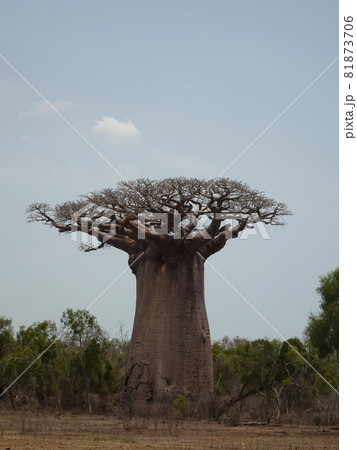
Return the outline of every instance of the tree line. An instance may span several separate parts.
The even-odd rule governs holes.
[[[11,319],[0,316],[0,403],[16,408],[35,402],[42,407],[75,408],[86,410],[90,413],[100,410],[110,410],[119,404],[125,376],[129,342],[124,332],[117,338],[111,338],[100,326],[96,318],[86,310],[67,309],[61,316],[59,328],[53,321],[37,322],[28,327],[22,326],[15,334]],[[338,268],[320,279],[320,284],[317,290],[321,297],[320,312],[309,317],[303,339],[291,338],[286,341],[263,339],[251,340],[226,337],[212,344],[212,353],[214,377],[214,396],[210,401],[210,409],[206,404],[205,415],[218,418],[239,406],[241,411],[248,398],[259,397],[275,421],[299,408],[309,408],[317,399],[333,397],[338,386]],[[185,415],[194,410],[183,393],[172,405]]]
[[[15,336],[11,319],[0,317],[0,395],[9,399],[12,407],[35,400],[43,407],[53,404],[61,408],[77,406],[86,408],[92,414],[92,398],[94,393],[100,397],[116,394],[120,391],[124,376],[126,355],[128,346],[128,339],[118,338],[109,338],[106,332],[100,327],[96,318],[86,310],[74,311],[68,308],[62,315],[60,328],[52,321],[37,322],[28,327],[21,326]],[[8,386],[16,379],[18,380],[9,389]]]

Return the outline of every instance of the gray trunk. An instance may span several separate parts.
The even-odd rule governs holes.
[[[144,255],[135,269],[137,284],[137,297],[135,318],[129,353],[125,383],[125,395],[134,407],[154,402],[170,402],[182,393],[192,400],[207,399],[213,392],[213,375],[210,334],[204,299],[204,262],[199,256],[181,252],[168,260],[155,253]]]

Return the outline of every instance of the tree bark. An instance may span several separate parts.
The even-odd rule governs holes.
[[[137,409],[152,402],[170,402],[182,393],[192,400],[206,399],[213,393],[213,375],[210,334],[204,299],[204,260],[198,255],[190,254],[181,247],[173,254],[164,258],[161,252],[149,250],[139,259],[133,270],[136,276],[137,292],[136,311],[128,359],[124,390],[124,397],[130,401],[132,407]]]

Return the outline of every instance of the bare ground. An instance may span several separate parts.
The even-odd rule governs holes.
[[[278,425],[262,425],[229,427],[216,422],[202,421],[183,421],[171,418],[165,420],[157,418],[136,419],[131,421],[114,416],[95,416],[64,414],[59,415],[41,412],[8,412],[0,411],[0,450],[13,449],[44,449],[48,450],[67,449],[206,449],[285,450],[297,450],[338,449],[338,427]]]

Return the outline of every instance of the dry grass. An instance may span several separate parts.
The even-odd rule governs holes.
[[[170,418],[166,420],[155,418],[124,420],[114,416],[93,416],[64,414],[58,415],[42,412],[0,412],[0,449],[47,449],[85,449],[89,450],[100,449],[220,449],[273,450],[299,450],[338,449],[338,431],[336,427],[300,426],[285,425],[279,426],[244,426],[230,427],[213,422],[201,421],[183,421]]]

